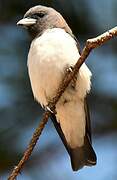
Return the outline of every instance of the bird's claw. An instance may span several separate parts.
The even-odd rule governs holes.
[[[52,109],[48,106],[45,106],[45,111],[48,111],[53,114],[56,114],[56,110],[50,110]]]
[[[73,67],[71,65],[68,69],[67,67],[67,72],[73,72]]]

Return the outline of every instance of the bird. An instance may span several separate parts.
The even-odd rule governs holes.
[[[61,14],[52,7],[47,7],[42,5],[38,5],[29,9],[21,19],[16,24],[25,28],[28,32],[31,38],[31,43],[28,55],[27,63],[29,76],[34,97],[34,98],[43,108],[47,108],[50,101],[56,94],[57,90],[63,79],[65,75],[66,70],[72,70],[72,69],[80,56],[80,52],[78,42],[73,33],[71,29]],[[71,166],[74,172],[86,166],[91,166],[96,165],[97,159],[96,154],[93,148],[92,143],[91,127],[90,116],[87,103],[87,95],[90,91],[91,87],[91,78],[92,74],[91,72],[85,63],[83,63],[79,70],[78,74],[76,75],[68,86],[63,94],[60,98],[55,107],[56,113],[51,112],[51,119],[66,149],[69,155],[71,162]]]

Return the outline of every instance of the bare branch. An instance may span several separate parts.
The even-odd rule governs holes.
[[[100,46],[112,38],[116,36],[117,36],[117,26],[115,27],[110,30],[109,30],[101,35],[96,37],[96,38],[89,39],[87,40],[88,46],[88,47],[94,49],[92,48],[96,48]]]
[[[56,104],[59,100],[59,99],[64,92],[67,87],[74,76],[78,73],[79,69],[86,59],[90,53],[92,49],[96,48],[102,45],[109,40],[115,36],[117,36],[117,27],[114,28],[95,38],[89,39],[88,39],[79,59],[78,60],[73,69],[73,71],[67,71],[63,80],[59,87],[56,95],[49,103],[48,107],[54,112]],[[34,148],[41,134],[43,129],[44,129],[46,122],[47,124],[48,118],[49,118],[51,113],[48,111],[46,112],[45,112],[42,119],[34,133],[30,142],[22,158],[19,163],[13,170],[11,174],[8,178],[8,180],[15,180],[15,179],[18,175],[23,167],[23,166],[27,160],[28,160],[31,155]]]

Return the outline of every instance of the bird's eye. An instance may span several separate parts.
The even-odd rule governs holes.
[[[39,13],[35,13],[33,16],[33,17],[38,18],[43,18],[45,15],[45,13],[41,12]]]

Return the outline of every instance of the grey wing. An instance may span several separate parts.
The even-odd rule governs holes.
[[[91,166],[96,164],[97,158],[94,150],[92,146],[92,142],[91,131],[91,124],[89,110],[87,102],[87,98],[85,98],[84,101],[84,105],[86,120],[86,128],[85,132],[84,147],[84,152],[86,159],[86,164],[87,166]]]
[[[91,123],[90,116],[89,109],[87,101],[87,96],[84,101],[84,106],[86,118],[86,134],[87,134],[89,138],[91,143],[92,143],[91,130]]]

